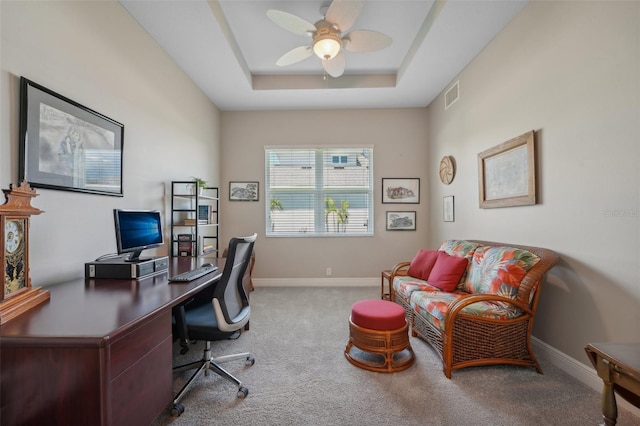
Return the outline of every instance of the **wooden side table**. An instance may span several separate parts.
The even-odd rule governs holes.
[[[604,381],[602,401],[603,418],[606,426],[612,426],[616,424],[617,416],[617,406],[614,391],[635,406],[640,408],[640,343],[593,343],[586,346],[585,350],[598,375]]]
[[[392,284],[390,280],[391,274],[391,270],[383,270],[381,274],[381,299],[384,300],[390,300],[390,294],[391,286]],[[388,283],[387,290],[385,293],[385,281]]]

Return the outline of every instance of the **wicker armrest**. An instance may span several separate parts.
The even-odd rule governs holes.
[[[389,284],[390,300],[394,301],[393,288],[393,284],[395,276],[406,276],[411,262],[398,262],[392,269],[389,278]]]
[[[408,269],[410,265],[411,262],[399,262],[392,268],[391,273],[391,277],[395,276],[396,275],[407,275]]]
[[[501,302],[510,304],[523,311],[526,315],[533,316],[534,313],[529,305],[510,298],[493,294],[470,294],[470,295],[457,299],[450,304],[445,319],[445,330],[449,333],[457,315],[467,306],[481,301],[490,302]]]
[[[450,304],[448,311],[448,315],[455,315],[467,306],[471,304],[483,301],[486,302],[501,302],[510,304],[528,314],[532,314],[533,312],[528,304],[524,304],[517,300],[510,298],[493,294],[470,294],[457,299]]]

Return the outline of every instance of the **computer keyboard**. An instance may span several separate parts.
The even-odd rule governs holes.
[[[203,265],[192,270],[181,273],[176,275],[169,278],[169,281],[182,282],[187,282],[191,281],[218,270],[218,266],[207,266]]]

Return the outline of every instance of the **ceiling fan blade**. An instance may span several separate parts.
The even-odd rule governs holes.
[[[330,60],[322,60],[323,68],[330,76],[335,77],[340,77],[344,72],[346,63],[345,56],[343,51],[340,51],[334,58]]]
[[[347,34],[343,37],[344,47],[347,50],[351,52],[368,52],[380,50],[387,47],[392,44],[392,39],[388,36],[379,32],[367,30],[356,30]]]
[[[352,27],[359,15],[363,6],[363,0],[334,0],[328,8],[325,18],[326,21],[337,26],[340,32],[345,32]]]
[[[267,17],[284,29],[298,35],[310,35],[317,30],[316,29],[315,25],[295,15],[278,10],[271,9],[267,11]]]
[[[287,52],[279,58],[275,65],[279,66],[288,66],[306,59],[312,55],[312,48],[309,46],[301,46],[293,49]]]

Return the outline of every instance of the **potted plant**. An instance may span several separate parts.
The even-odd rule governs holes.
[[[191,177],[194,181],[193,187],[194,189],[194,193],[197,189],[199,195],[200,194],[201,194],[203,189],[205,189],[207,185],[206,181],[200,178],[196,177]]]

